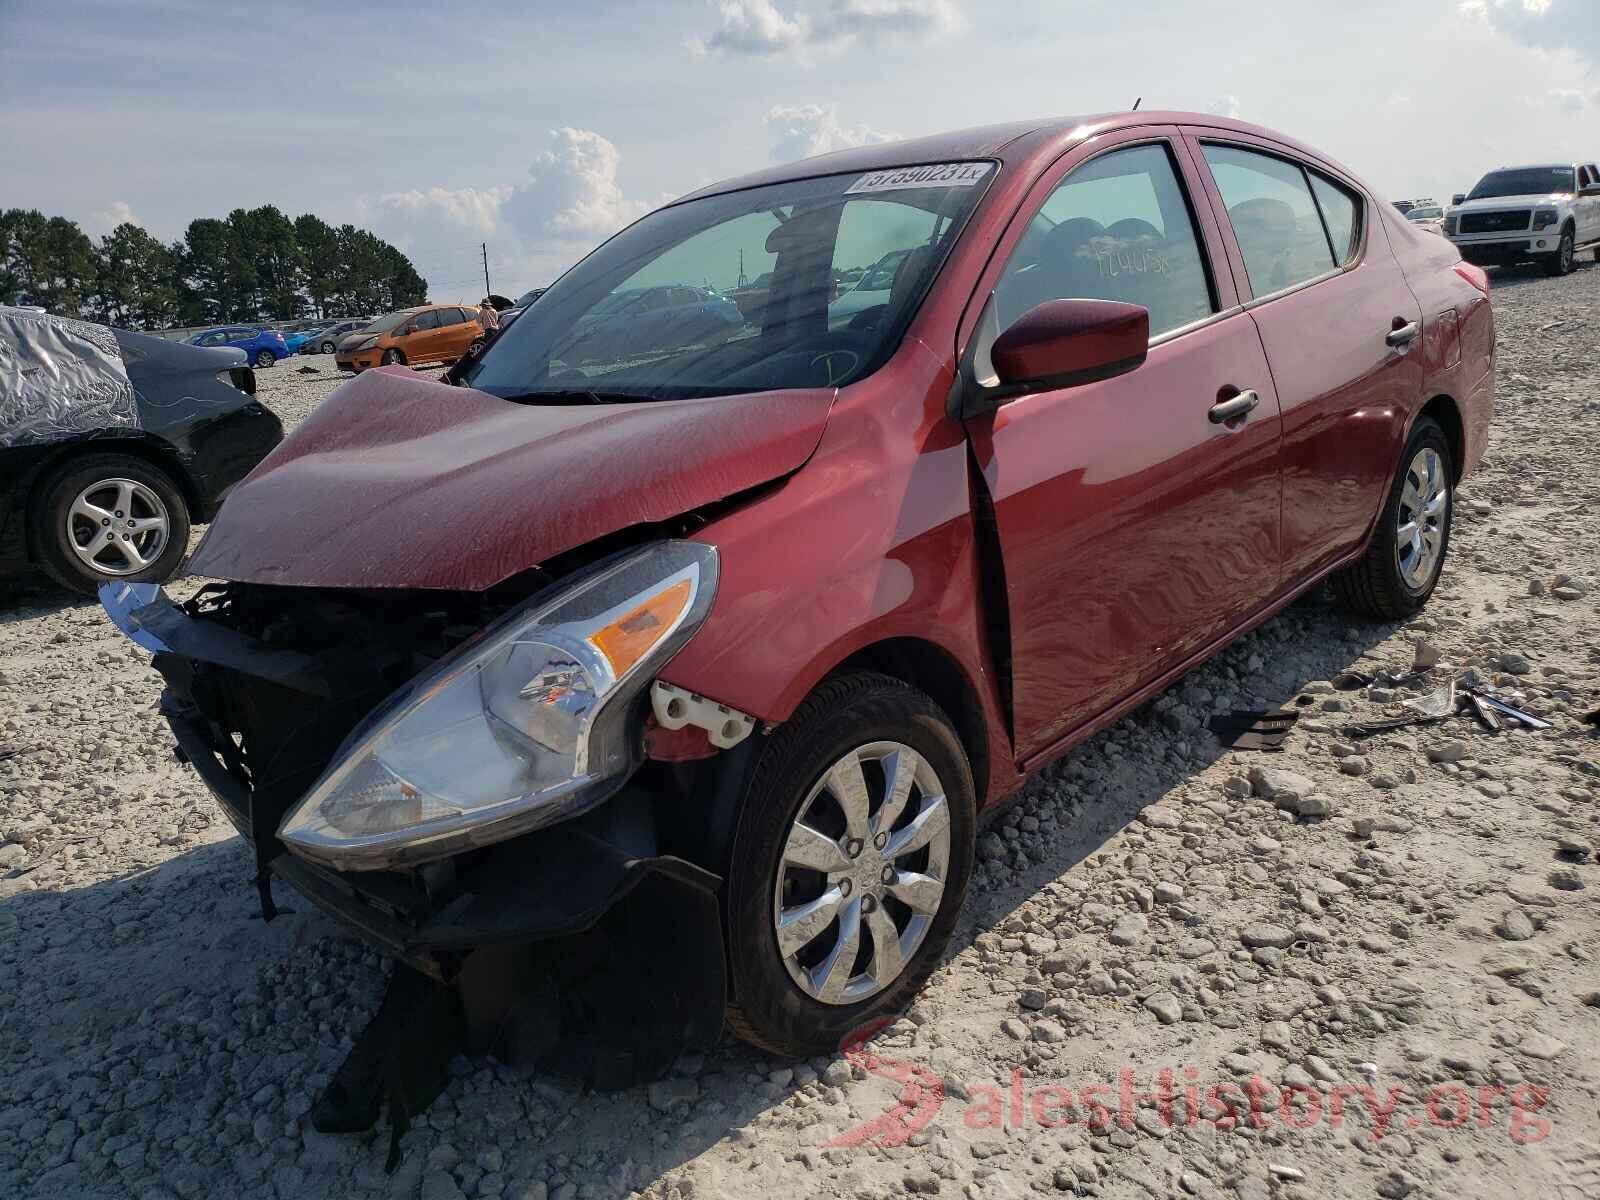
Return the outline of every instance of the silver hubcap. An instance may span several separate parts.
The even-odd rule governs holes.
[[[799,809],[784,846],[774,894],[774,922],[778,948],[791,978],[808,996],[831,1005],[853,1004],[878,993],[898,978],[921,945],[940,906],[948,874],[951,836],[948,805],[940,778],[915,750],[896,742],[874,742],[848,752],[821,776]]]
[[[164,503],[152,489],[135,480],[116,478],[96,482],[79,493],[67,515],[67,541],[81,561],[95,573],[113,576],[133,574],[154,564],[166,549],[170,532],[170,518]]]
[[[1412,589],[1421,589],[1428,584],[1442,552],[1445,522],[1449,505],[1449,485],[1440,455],[1433,448],[1424,448],[1416,454],[1408,468],[1400,499],[1396,530],[1397,566],[1404,580]]]

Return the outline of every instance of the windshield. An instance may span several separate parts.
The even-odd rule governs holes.
[[[992,162],[968,162],[796,180],[709,197],[657,210],[603,245],[559,280],[465,372],[463,383],[505,398],[589,402],[632,398],[676,399],[776,389],[839,386],[863,378],[889,358],[936,272],[995,171]],[[883,295],[870,305],[840,304],[840,274],[884,265]]]
[[[1416,208],[1409,211],[1406,215],[1409,220],[1416,221],[1441,218],[1443,214],[1442,209],[1437,207],[1430,207],[1426,208]]]
[[[1481,179],[1468,196],[1468,200],[1521,195],[1542,195],[1556,193],[1570,193],[1575,191],[1575,169],[1569,166],[1523,168],[1492,172]]]
[[[417,314],[413,311],[404,310],[380,317],[363,328],[360,332],[371,333],[380,333],[389,332],[398,328]]]

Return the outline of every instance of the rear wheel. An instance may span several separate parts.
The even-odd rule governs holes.
[[[270,368],[276,363],[276,355],[271,350],[261,349],[254,355],[254,363],[257,368]]]
[[[1454,467],[1451,446],[1441,427],[1429,417],[1418,421],[1402,454],[1401,467],[1365,557],[1335,575],[1330,581],[1336,598],[1353,611],[1380,620],[1399,620],[1414,614],[1426,604],[1437,584],[1447,553],[1452,522]]]
[[[1546,259],[1544,266],[1546,274],[1552,276],[1565,276],[1574,269],[1574,247],[1575,239],[1573,229],[1569,226],[1563,230],[1557,251]]]
[[[731,992],[728,1021],[738,1035],[775,1053],[799,1056],[834,1051],[847,1035],[878,1015],[903,1010],[937,963],[957,920],[971,870],[975,822],[975,790],[966,755],[945,714],[923,693],[890,677],[859,672],[822,685],[773,736],[751,775],[741,811],[730,873],[727,914]]]
[[[400,365],[405,363],[405,356],[397,349],[392,348],[385,351],[382,357],[382,364],[387,365]]]
[[[320,352],[326,354],[333,354],[336,349],[335,343],[332,340],[321,342]]]
[[[33,542],[42,566],[67,588],[93,595],[101,584],[110,581],[161,582],[175,573],[185,556],[191,525],[183,496],[171,477],[145,461],[124,455],[97,454],[67,463],[45,482],[33,510]]]

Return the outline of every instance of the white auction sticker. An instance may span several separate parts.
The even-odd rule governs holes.
[[[851,194],[934,187],[969,187],[984,179],[993,164],[986,162],[957,162],[908,167],[874,172],[864,175],[846,190],[845,194]]]

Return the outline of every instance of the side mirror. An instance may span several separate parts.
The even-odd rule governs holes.
[[[1072,387],[1117,376],[1136,369],[1148,357],[1149,313],[1144,307],[1120,302],[1088,299],[1049,300],[1029,310],[997,337],[989,354],[1001,388],[1026,391]]]
[[[1458,206],[1465,202],[1466,198],[1466,193],[1455,193],[1452,199],[1452,204]]]

